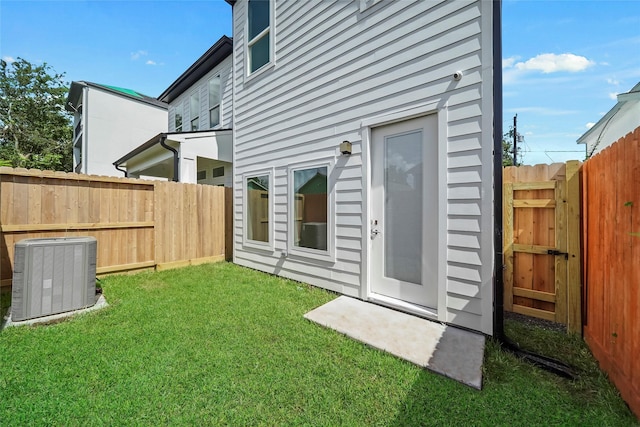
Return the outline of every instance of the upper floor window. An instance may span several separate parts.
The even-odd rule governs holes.
[[[248,5],[248,57],[249,73],[252,73],[265,65],[271,61],[271,44],[270,40],[271,34],[271,28],[270,5],[269,0],[249,0]]]
[[[191,95],[190,100],[190,109],[191,127],[191,131],[197,131],[199,128],[199,113],[200,107],[199,94],[200,93],[196,92]]]
[[[182,106],[180,105],[175,107],[174,118],[174,128],[176,132],[181,132],[182,130]]]
[[[220,77],[219,75],[209,80],[209,127],[212,128],[220,124],[220,104],[221,100],[220,91]]]

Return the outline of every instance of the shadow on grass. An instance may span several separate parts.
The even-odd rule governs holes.
[[[0,287],[0,325],[6,315],[11,304],[11,287]]]
[[[521,360],[502,349],[496,341],[488,338],[483,371],[483,390],[479,391],[425,370],[417,377],[399,408],[395,420],[390,424],[395,426],[460,425],[496,425],[571,425],[591,426],[614,425],[619,426],[638,425],[636,420],[608,381],[602,381],[602,373],[598,370],[581,370],[582,378],[578,381],[572,381],[547,372]],[[565,346],[577,351],[583,346],[570,339],[565,342]]]

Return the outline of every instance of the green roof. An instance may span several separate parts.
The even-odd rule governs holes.
[[[125,94],[136,97],[141,98],[145,98],[146,96],[135,91],[130,89],[124,88],[108,85],[100,85],[113,90]]]

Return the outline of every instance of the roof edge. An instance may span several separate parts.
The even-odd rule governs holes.
[[[158,98],[162,102],[170,103],[195,83],[214,67],[219,64],[232,53],[233,45],[233,39],[224,35],[212,46],[172,83]]]
[[[65,106],[66,111],[75,112],[77,107],[69,103],[71,103],[80,96],[83,88],[90,87],[101,90],[108,93],[124,97],[131,100],[167,110],[168,106],[166,103],[157,99],[132,90],[131,91],[138,93],[140,97],[133,96],[125,92],[113,89],[109,86],[82,80],[78,81],[72,81]]]
[[[162,132],[154,136],[139,146],[135,148],[117,160],[113,162],[113,166],[119,166],[135,156],[160,143],[161,138],[166,138],[169,140],[174,141],[180,144],[184,142],[170,139],[171,136],[176,135],[201,134],[208,133],[227,132],[233,130],[230,128],[223,128],[221,129],[212,129],[184,132]]]
[[[640,81],[628,92],[622,93],[617,95],[617,103],[603,116],[588,130],[581,136],[576,140],[576,144],[586,144],[586,139],[599,128],[602,123],[607,123],[622,107],[625,103],[631,101],[640,99],[636,97],[636,94],[640,93]]]

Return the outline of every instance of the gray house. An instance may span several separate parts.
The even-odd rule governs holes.
[[[228,2],[233,5],[233,91],[234,263],[305,282],[340,293],[488,334],[493,334],[494,221],[493,152],[494,115],[494,35],[501,22],[494,21],[494,9],[500,6],[492,1],[393,1],[377,0],[305,2],[240,0]],[[252,213],[256,211],[265,231],[255,234]],[[253,196],[255,181],[263,188],[258,198]]]
[[[215,43],[182,74],[158,97],[159,102],[168,104],[168,114],[165,118],[165,132],[158,134],[154,133],[146,142],[132,149],[114,162],[116,167],[127,172],[129,177],[149,177],[173,180],[181,182],[231,186],[232,182],[232,65],[231,56],[233,41],[224,35]]]

